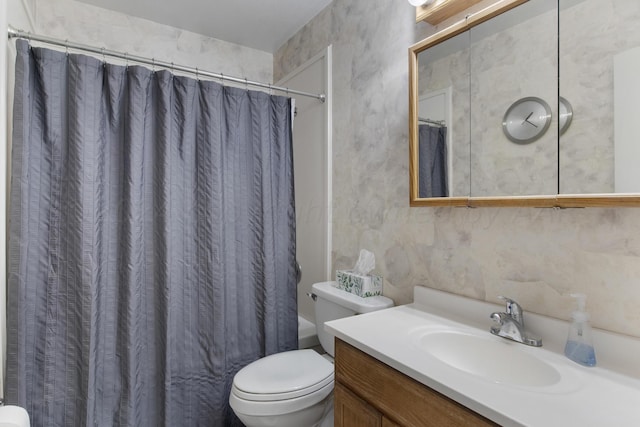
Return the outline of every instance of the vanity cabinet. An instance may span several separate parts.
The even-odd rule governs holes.
[[[335,427],[367,427],[436,426],[440,427],[455,426],[497,426],[493,422],[405,375],[339,339],[336,339],[335,354],[335,366],[334,423]]]

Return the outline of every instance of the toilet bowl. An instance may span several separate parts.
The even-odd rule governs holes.
[[[320,355],[316,351],[307,349],[284,352],[271,355],[251,363],[239,371],[234,378],[229,400],[230,406],[241,421],[248,427],[333,427],[333,403],[334,369],[332,358],[334,350],[333,336],[324,331],[324,322],[344,317],[375,311],[393,306],[393,301],[383,296],[363,298],[338,289],[335,282],[323,282],[312,285],[316,316],[316,326],[318,338],[327,355]]]

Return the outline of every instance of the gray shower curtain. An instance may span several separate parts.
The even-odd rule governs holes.
[[[434,126],[421,124],[418,131],[419,151],[418,167],[419,175],[418,189],[420,198],[441,197],[447,197],[449,194],[447,172],[447,147],[446,140],[447,128],[443,126]]]
[[[108,65],[95,58],[36,48],[19,39],[16,76],[9,243],[7,402],[26,407],[35,426],[209,426],[240,425],[226,403],[234,373],[248,363],[264,355],[297,347],[294,205],[290,99],[132,66]]]

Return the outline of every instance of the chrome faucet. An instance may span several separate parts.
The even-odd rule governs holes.
[[[495,335],[521,343],[532,346],[541,347],[543,342],[540,338],[532,336],[525,331],[523,311],[520,305],[515,301],[509,298],[503,296],[499,296],[500,299],[505,301],[506,305],[505,312],[493,312],[490,317],[494,320],[495,325],[491,327],[490,332]]]

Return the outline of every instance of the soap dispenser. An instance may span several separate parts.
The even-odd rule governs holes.
[[[592,340],[592,331],[589,322],[589,314],[585,311],[586,301],[586,295],[579,293],[570,295],[577,300],[577,309],[571,313],[572,320],[565,348],[565,355],[570,359],[584,366],[592,367],[596,365],[596,358]]]

